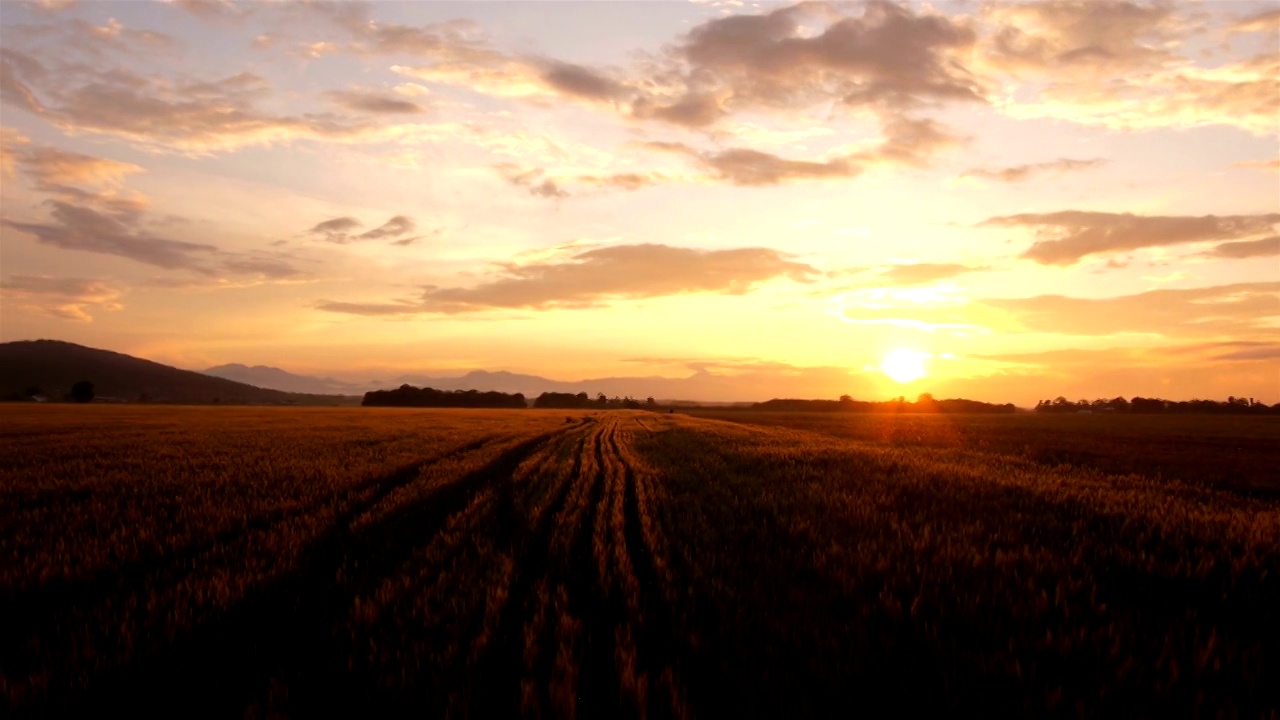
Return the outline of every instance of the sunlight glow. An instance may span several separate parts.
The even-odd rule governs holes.
[[[901,348],[892,351],[885,356],[880,366],[883,373],[890,378],[900,383],[907,383],[924,377],[927,373],[925,362],[928,354],[917,351]]]

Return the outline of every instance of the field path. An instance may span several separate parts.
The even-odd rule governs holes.
[[[303,566],[262,586],[222,618],[197,630],[142,666],[103,677],[82,700],[86,708],[119,707],[162,712],[190,707],[193,702],[215,716],[238,713],[263,688],[288,686],[295,709],[322,711],[325,704],[356,699],[342,697],[348,661],[335,637],[348,616],[352,600],[395,571],[417,548],[425,544],[482,489],[510,479],[516,466],[564,430],[527,439],[483,437],[340,494],[333,505],[339,509],[332,527],[303,553]],[[465,462],[476,455],[486,455],[487,462],[458,477],[435,482],[429,471],[436,465]],[[397,493],[416,496],[406,502],[392,503]]]

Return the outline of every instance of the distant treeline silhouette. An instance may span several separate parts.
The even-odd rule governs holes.
[[[418,388],[405,384],[394,390],[383,390],[367,392],[362,402],[362,406],[397,407],[509,408],[527,408],[527,403],[524,395],[520,393],[510,394],[494,391],[461,390],[451,391],[438,390],[431,388]]]
[[[1035,411],[1046,413],[1116,412],[1146,414],[1160,413],[1207,414],[1280,414],[1280,403],[1270,406],[1250,398],[1231,396],[1225,401],[1195,399],[1188,401],[1174,401],[1156,398],[1133,397],[1131,401],[1123,398],[1070,401],[1060,396],[1052,400],[1043,400],[1036,404]]]
[[[592,399],[586,392],[573,393],[544,392],[535,399],[532,407],[539,408],[576,409],[626,409],[657,408],[658,404],[653,397],[648,397],[643,403],[629,396],[624,398],[608,398],[602,392]]]
[[[950,399],[936,400],[930,393],[923,393],[913,402],[909,402],[903,397],[884,402],[858,401],[845,394],[838,400],[774,399],[752,405],[749,409],[757,410],[873,413],[1013,413],[1018,409],[1012,404],[999,405],[966,399]]]

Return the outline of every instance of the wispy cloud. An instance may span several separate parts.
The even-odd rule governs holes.
[[[1044,162],[1018,165],[1000,168],[975,168],[965,171],[964,176],[981,178],[1010,183],[1025,181],[1036,175],[1051,173],[1058,174],[1095,168],[1105,164],[1105,160],[1099,158],[1082,160],[1078,159],[1061,158],[1056,160]]]
[[[355,217],[345,216],[334,218],[318,223],[307,231],[308,235],[336,244],[345,244],[362,241],[387,240],[396,245],[409,245],[423,236],[411,236],[417,227],[413,219],[405,215],[396,215],[377,227],[361,233],[355,232],[365,225]]]
[[[44,275],[13,275],[0,282],[0,294],[8,303],[34,310],[43,314],[62,319],[85,322],[93,321],[89,311],[100,310],[113,311],[122,308],[119,301],[123,293],[103,280],[71,277],[55,277]]]
[[[1033,230],[1037,240],[1021,256],[1042,264],[1071,265],[1089,256],[1148,248],[1214,241],[1237,240],[1275,232],[1275,226],[1280,223],[1280,213],[1227,216],[1153,216],[1068,210],[1050,213],[1029,213],[989,218],[981,226],[1027,228]]]

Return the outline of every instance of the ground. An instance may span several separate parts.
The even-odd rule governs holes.
[[[10,715],[78,714],[105,709],[187,715],[310,716],[346,713],[556,717],[817,715],[888,707],[910,711],[972,709],[998,714],[1263,714],[1280,706],[1280,502],[1272,476],[1280,426],[1273,418],[866,416],[722,411],[710,417],[633,412],[10,405],[0,409],[0,596],[8,610],[0,630],[0,687]]]

